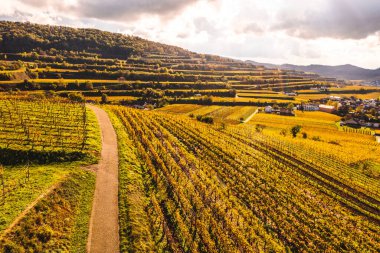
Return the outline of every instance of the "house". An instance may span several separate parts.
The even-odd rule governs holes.
[[[337,96],[330,96],[330,98],[329,96],[330,100],[335,101],[340,101],[341,99],[341,97]]]
[[[138,109],[143,109],[146,108],[142,105],[133,105],[133,108]]]
[[[299,110],[308,111],[317,111],[319,110],[319,106],[318,105],[310,104],[305,104],[297,106],[298,111]]]
[[[266,114],[267,113],[272,113],[273,109],[272,106],[266,106],[264,110]]]
[[[380,143],[380,134],[375,134],[376,141],[379,143]]]
[[[360,123],[353,119],[350,119],[346,121],[341,123],[342,126],[342,124],[346,126],[355,128],[359,128],[361,127]]]
[[[279,113],[280,115],[291,116],[295,116],[295,115],[292,109],[284,108],[280,108]]]
[[[323,112],[331,113],[335,111],[336,110],[334,106],[321,104],[319,106],[319,110]]]

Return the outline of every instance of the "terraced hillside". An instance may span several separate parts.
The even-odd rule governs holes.
[[[289,91],[325,86],[336,86],[335,80],[322,78],[315,74],[266,68],[235,60],[211,55],[196,54],[180,48],[152,42],[136,37],[90,29],[76,29],[65,27],[48,26],[25,23],[0,22],[0,57],[1,61],[0,88],[6,91],[13,89],[35,91],[53,90],[64,96],[73,91],[80,91],[91,100],[99,100],[103,93],[113,97],[112,101],[127,103],[142,103],[146,102],[154,104],[175,103],[192,103],[196,104],[209,103],[209,95],[214,97],[214,103],[233,105],[289,104],[289,102],[298,103],[302,100],[279,93]]]

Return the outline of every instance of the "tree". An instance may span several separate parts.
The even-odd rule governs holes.
[[[281,135],[285,137],[287,135],[287,131],[284,129],[283,128],[280,132]]]
[[[110,101],[108,99],[108,95],[104,93],[103,93],[101,97],[101,102],[102,104],[106,104]]]
[[[261,133],[265,128],[266,126],[261,124],[257,124],[255,128],[256,132],[257,132]]]
[[[85,100],[85,99],[82,93],[76,92],[72,92],[68,94],[68,97],[71,101],[76,102],[84,102]]]
[[[294,138],[295,138],[300,131],[301,131],[302,127],[303,126],[297,125],[295,127],[294,125],[291,129],[291,132]]]
[[[81,85],[82,87],[82,89],[87,90],[93,90],[94,89],[93,85],[90,81],[86,81],[85,83]]]
[[[294,106],[294,104],[293,103],[289,103],[287,106],[287,109],[292,110],[293,110]]]

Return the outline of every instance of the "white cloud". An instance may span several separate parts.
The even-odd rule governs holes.
[[[235,0],[165,0],[161,1],[141,0],[113,0],[107,1],[91,0],[3,0],[0,12],[0,18],[4,19],[95,28],[141,36],[148,39],[181,46],[194,51],[255,60],[278,63],[308,64],[312,63],[335,65],[349,63],[372,68],[380,67],[378,61],[380,50],[380,0],[315,0],[306,2],[297,0]]]

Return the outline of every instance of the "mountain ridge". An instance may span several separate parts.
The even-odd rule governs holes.
[[[309,72],[313,72],[320,75],[327,77],[333,77],[338,79],[351,80],[362,80],[367,81],[380,80],[380,68],[376,69],[368,69],[356,66],[351,64],[337,65],[334,66],[330,65],[314,64],[306,65],[284,64],[279,65],[268,63],[262,63],[250,60],[245,61],[257,65],[261,65],[268,68],[278,68],[283,69],[300,71]]]

